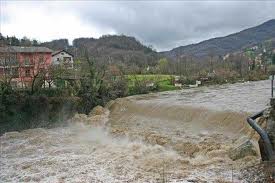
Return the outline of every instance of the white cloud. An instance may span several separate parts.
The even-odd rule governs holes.
[[[1,33],[5,35],[15,35],[19,37],[28,36],[26,37],[38,39],[40,41],[48,41],[53,39],[68,38],[71,42],[74,38],[81,37],[93,37],[97,38],[104,34],[113,34],[116,32],[111,29],[102,29],[93,25],[92,23],[88,24],[83,22],[77,14],[69,9],[63,8],[61,3],[48,3],[44,2],[37,4],[33,4],[29,2],[13,2],[9,3],[4,3],[4,8],[2,7],[3,20],[1,24]]]

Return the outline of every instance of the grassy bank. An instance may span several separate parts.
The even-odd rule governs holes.
[[[182,84],[183,87],[178,87],[174,86],[175,75],[161,75],[155,74],[157,75],[126,75],[128,86],[129,92],[130,90],[129,95],[141,94],[137,92],[131,92],[136,85],[141,85],[140,87],[146,87],[148,88],[147,93],[150,92],[156,92],[167,91],[176,90],[184,88],[188,88],[188,85],[197,83],[196,82],[196,80],[201,80],[200,78],[192,77],[189,78],[185,77],[180,77],[179,81],[178,82]],[[261,73],[261,74],[254,72],[255,73],[252,72],[247,75],[243,77],[239,77],[235,76],[231,77],[226,77],[216,76],[202,81],[200,86],[204,86],[217,85],[231,83],[231,84],[239,82],[264,80],[268,79],[268,75],[266,74]],[[153,83],[153,86],[149,85]]]
[[[129,95],[139,94],[140,93],[136,92],[133,91],[136,86],[136,85],[140,85],[140,87],[144,87],[149,89],[148,90],[147,92],[152,92],[167,91],[180,89],[179,87],[175,87],[173,83],[174,79],[175,76],[171,75],[161,75],[155,74],[157,75],[126,75],[127,82],[129,91]]]
[[[114,82],[111,88],[110,85],[103,85],[103,87],[96,92],[93,90],[86,90],[78,95],[67,88],[42,89],[31,95],[28,91],[14,90],[5,91],[3,90],[0,96],[0,135],[8,131],[18,131],[31,128],[44,127],[52,127],[63,124],[68,119],[72,117],[77,112],[88,113],[91,109],[97,105],[103,105],[109,101],[120,97],[131,96],[129,95],[145,94],[151,92],[157,92],[181,89],[180,87],[174,87],[174,80],[175,76],[171,75],[126,75],[124,80],[113,81]],[[222,78],[218,77],[202,82],[202,86],[225,84],[226,83],[234,83],[242,81],[251,81],[267,79],[269,77],[263,74],[260,78],[253,75],[249,75],[245,78],[240,78],[236,77],[232,78]],[[183,84],[195,84],[196,78],[181,78],[180,81]]]

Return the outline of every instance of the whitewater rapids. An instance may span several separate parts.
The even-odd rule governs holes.
[[[0,182],[102,182],[106,183],[121,182],[229,182],[246,182],[241,175],[241,169],[247,166],[259,161],[259,155],[250,156],[234,161],[229,158],[228,152],[240,142],[251,137],[251,131],[245,120],[249,114],[260,111],[266,107],[270,96],[270,81],[259,81],[255,82],[231,84],[219,86],[203,87],[179,91],[165,92],[128,97],[110,102],[100,114],[82,115],[77,115],[67,127],[48,129],[31,129],[20,132],[8,132],[0,137],[1,146],[0,169]],[[257,148],[256,138],[252,140]]]

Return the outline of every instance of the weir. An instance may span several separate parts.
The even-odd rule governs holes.
[[[161,180],[168,180],[166,182],[269,182],[270,174],[265,174],[263,162],[271,164],[271,161],[259,161],[259,148],[254,146],[257,142],[258,138],[247,123],[246,119],[248,115],[266,108],[270,91],[270,81],[257,81],[255,82],[238,83],[219,86],[192,88],[187,90],[140,95],[117,99],[108,103],[105,108],[97,107],[88,115],[76,114],[67,126],[47,129],[40,128],[27,130],[20,132],[8,132],[0,137],[1,148],[0,159],[0,182],[25,182],[29,181],[52,182],[126,182],[130,183],[141,182],[161,182]],[[261,127],[267,135],[273,149],[272,140],[269,134],[270,127]],[[267,119],[270,109],[263,112],[263,118]],[[267,123],[261,119],[257,123]]]

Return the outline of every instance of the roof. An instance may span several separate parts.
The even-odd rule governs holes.
[[[37,52],[42,53],[42,52],[46,53],[50,53],[54,52],[50,49],[45,47],[29,47],[15,46],[12,46],[8,47],[0,47],[0,52],[8,52],[23,53],[33,53]]]
[[[57,50],[59,51],[54,51],[52,54],[52,56],[54,56],[60,53],[61,52],[65,52],[73,57],[73,54],[72,54],[65,50]]]
[[[0,53],[13,52],[12,48],[10,47],[0,47]]]

